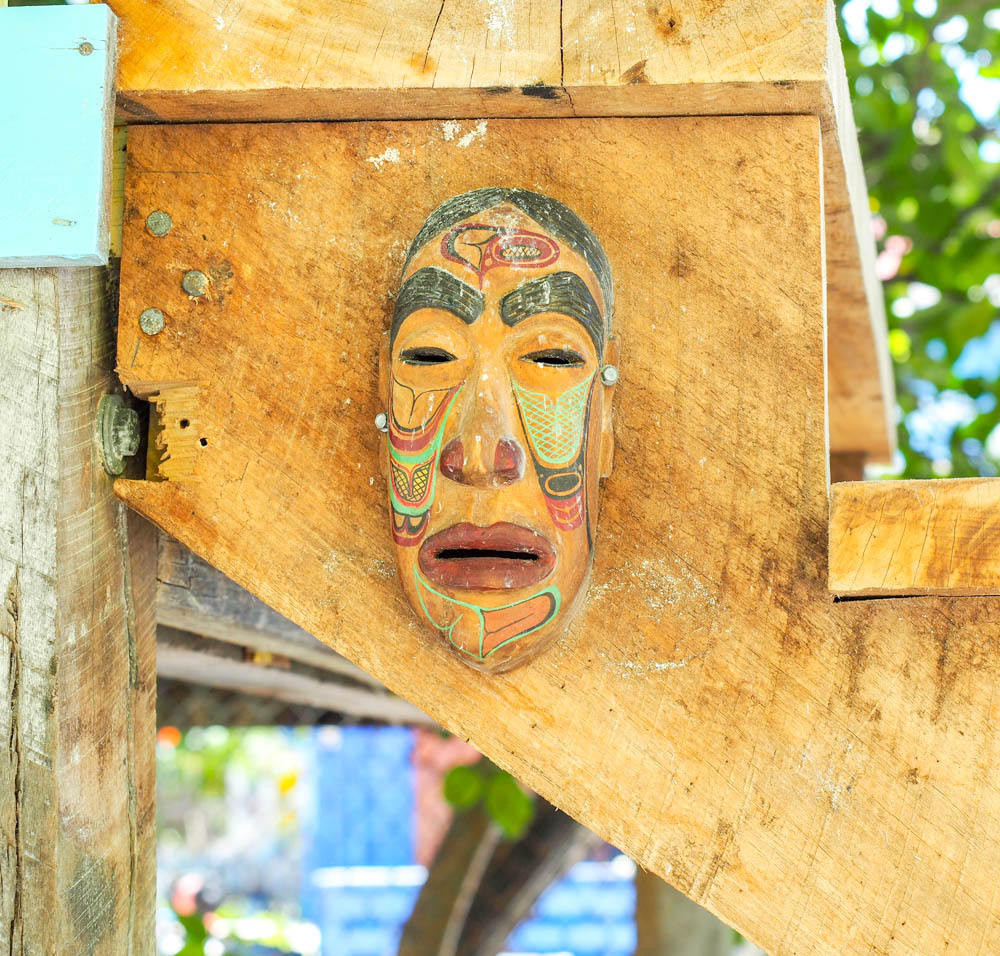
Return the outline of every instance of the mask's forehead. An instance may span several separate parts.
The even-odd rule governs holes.
[[[601,314],[605,317],[605,302],[599,281],[585,258],[567,242],[555,236],[526,213],[510,203],[502,203],[449,226],[427,241],[409,260],[403,278],[404,282],[418,270],[431,266],[447,270],[457,279],[482,292],[488,307],[497,305],[502,297],[525,282],[548,274],[568,272],[578,275],[592,296]]]

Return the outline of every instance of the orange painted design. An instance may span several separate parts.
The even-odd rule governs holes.
[[[540,626],[549,618],[553,609],[553,600],[549,594],[543,593],[518,604],[495,610],[486,610],[482,612],[485,628],[481,652],[483,657],[503,642]]]

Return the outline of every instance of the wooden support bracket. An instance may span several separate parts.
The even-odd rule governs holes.
[[[1000,595],[1000,479],[944,479],[917,481],[851,482],[832,485],[829,537],[829,588],[833,594],[846,597],[924,595]]]
[[[488,755],[549,800],[775,954],[908,951],[930,954],[1000,950],[1000,904],[980,875],[1000,871],[1000,759],[995,690],[1000,677],[1000,598],[959,601],[938,597],[834,603],[827,588],[828,479],[824,347],[823,130],[813,116],[491,120],[452,124],[438,121],[143,127],[130,129],[118,360],[123,382],[200,382],[196,480],[116,481],[116,493],[226,575]],[[459,192],[496,181],[536,185],[580,212],[604,243],[614,271],[621,376],[616,395],[616,468],[604,487],[591,591],[572,632],[531,665],[490,678],[468,669],[414,620],[396,582],[378,454],[376,357],[408,243],[431,208]],[[210,276],[208,294],[192,297],[181,285],[191,269]],[[143,333],[137,319],[153,306],[167,318],[157,335]],[[174,228],[158,236],[145,223],[157,210],[169,212]]]

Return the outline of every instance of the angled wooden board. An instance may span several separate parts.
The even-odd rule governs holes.
[[[174,424],[171,441],[187,441],[194,473],[178,481],[118,481],[117,493],[227,575],[476,746],[556,804],[774,953],[990,952],[1000,949],[998,889],[982,875],[1000,871],[999,601],[920,600],[833,603],[826,590],[827,481],[819,128],[814,117],[730,118],[361,123],[136,128],[130,135],[118,359],[122,380],[141,395],[160,390],[166,416],[174,415],[169,384],[184,385],[185,430]],[[408,243],[431,208],[453,194],[494,183],[544,191],[574,208],[603,239],[614,270],[622,378],[617,394],[615,472],[606,482],[589,603],[569,636],[532,664],[503,676],[484,676],[465,667],[415,622],[396,584],[378,456],[376,355]],[[210,276],[207,295],[191,299],[179,283],[191,268]],[[161,308],[166,328],[153,337],[137,330],[141,311]],[[171,214],[171,232],[157,239],[143,225],[154,209]]]

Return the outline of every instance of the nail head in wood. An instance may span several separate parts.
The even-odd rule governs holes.
[[[165,325],[165,320],[162,310],[155,308],[147,308],[140,314],[139,321],[140,329],[145,333],[149,335],[156,335],[164,329]]]
[[[168,213],[161,210],[155,210],[148,215],[146,219],[146,226],[150,233],[157,237],[161,237],[167,234],[172,226],[172,220]]]
[[[206,274],[198,270],[191,270],[186,273],[182,280],[182,287],[186,293],[194,297],[199,297],[205,295],[208,289],[209,281]]]

